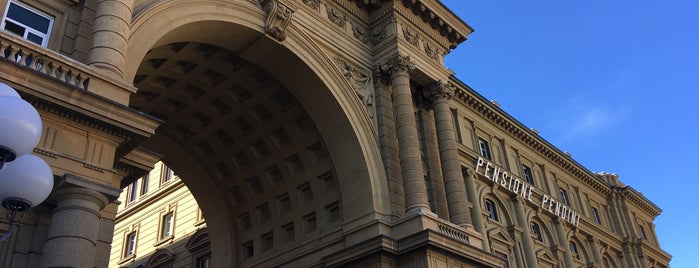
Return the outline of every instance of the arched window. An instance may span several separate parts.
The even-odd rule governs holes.
[[[534,238],[539,241],[543,241],[543,239],[540,226],[535,222],[532,222],[530,223],[531,227],[531,233]]]
[[[489,213],[489,218],[493,220],[498,221],[499,219],[496,205],[495,204],[492,200],[488,199],[485,200],[486,209]]]
[[[578,248],[575,242],[571,241],[569,246],[571,251],[571,254],[574,258],[579,259],[580,259],[580,257],[579,253]]]

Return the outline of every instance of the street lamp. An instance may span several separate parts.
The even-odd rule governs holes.
[[[0,242],[6,240],[9,236],[15,223],[16,212],[24,212],[44,201],[50,193],[53,187],[53,174],[47,163],[39,157],[29,154],[37,144],[40,138],[42,129],[41,117],[33,106],[21,98],[17,92],[6,84],[0,82],[0,198],[2,205],[7,211],[7,217],[9,221],[9,227],[5,234],[0,237]]]

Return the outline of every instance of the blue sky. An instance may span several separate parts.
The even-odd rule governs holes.
[[[699,261],[699,233],[694,228],[699,220],[698,208],[699,184],[695,170],[698,165],[695,154],[699,148],[698,122],[699,110],[699,15],[699,2],[687,0],[589,1],[478,1],[449,0],[441,1],[476,30],[468,39],[446,57],[446,64],[458,77],[487,98],[498,102],[502,108],[527,126],[538,130],[540,135],[594,172],[618,173],[621,180],[641,192],[664,211],[656,220],[656,231],[663,249],[673,255],[672,268],[695,267]]]

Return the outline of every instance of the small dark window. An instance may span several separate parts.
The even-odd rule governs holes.
[[[140,194],[143,195],[147,194],[149,189],[149,174],[145,174],[141,179],[141,190]]]
[[[489,143],[483,139],[479,139],[479,144],[480,152],[481,156],[482,156],[489,160],[492,160],[491,155],[490,149],[489,147]]]
[[[644,228],[642,225],[639,225],[639,230],[641,234],[642,238],[647,240],[647,236]]]
[[[529,184],[534,185],[534,179],[531,168],[525,165],[523,165],[523,176],[524,178]]]
[[[489,218],[493,220],[498,221],[499,219],[497,211],[497,208],[495,204],[492,200],[486,199],[485,201],[486,209],[489,213]]]
[[[173,235],[174,219],[174,212],[168,212],[162,216],[160,239],[164,239],[168,238]]]
[[[579,259],[581,259],[580,258],[577,246],[575,242],[571,241],[569,247],[570,245],[571,254],[574,258]]]
[[[592,213],[593,219],[596,223],[601,224],[601,219],[599,213],[599,212],[596,207],[595,209],[593,206],[592,211]]]
[[[569,198],[567,191],[565,189],[561,188],[560,191],[561,197],[564,204],[569,206],[570,205]]]
[[[210,253],[203,256],[198,257],[196,260],[196,267],[199,268],[210,268],[211,259],[211,255]]]
[[[133,202],[137,199],[138,195],[138,181],[133,181],[129,186],[127,196],[127,204]]]
[[[543,240],[540,227],[537,223],[533,222],[531,222],[531,230],[532,234],[535,238],[535,239],[539,241],[543,241]]]
[[[123,255],[124,259],[125,258],[129,257],[135,254],[136,246],[136,236],[137,238],[136,231],[135,231],[132,232],[127,234],[125,240],[125,245]]]

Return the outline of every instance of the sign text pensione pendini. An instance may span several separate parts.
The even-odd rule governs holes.
[[[538,192],[534,187],[525,181],[518,178],[510,174],[505,170],[484,159],[479,157],[476,164],[475,172],[482,175],[486,178],[506,189],[510,192],[519,196],[531,203],[535,203],[532,199],[532,193]],[[542,195],[541,208],[573,225],[578,226],[580,218],[580,213],[577,212],[563,203],[556,200],[544,193]]]

